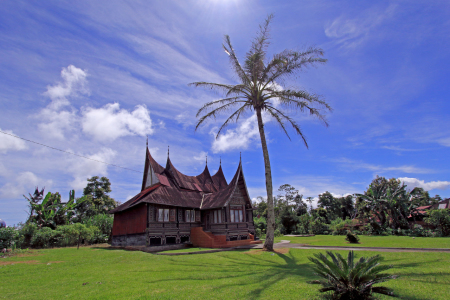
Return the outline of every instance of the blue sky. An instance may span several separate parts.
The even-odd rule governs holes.
[[[267,130],[275,191],[280,184],[290,183],[306,197],[328,191],[338,195],[364,191],[376,175],[400,178],[410,187],[419,186],[443,197],[450,197],[449,159],[450,135],[449,103],[450,43],[450,4],[446,1],[286,1],[200,0],[190,1],[6,1],[0,7],[0,130],[68,151],[140,171],[144,166],[145,141],[148,134],[150,151],[161,165],[165,164],[169,144],[171,161],[187,175],[196,175],[202,171],[207,153],[209,170],[216,171],[221,157],[225,175],[229,181],[236,170],[241,150],[246,179],[251,197],[265,196],[263,158],[254,118],[250,114],[240,123],[229,128],[220,140],[213,139],[220,121],[210,123],[194,132],[195,113],[205,102],[217,99],[220,95],[188,86],[189,82],[202,81],[237,83],[221,46],[224,34],[229,34],[236,51],[242,60],[260,24],[272,12],[275,16],[272,25],[269,55],[288,49],[301,49],[313,44],[324,49],[328,63],[304,71],[287,85],[322,95],[335,110],[326,116],[330,124],[328,128],[302,114],[293,115],[300,124],[308,140],[309,151],[297,137],[290,141],[270,119]],[[122,202],[140,191],[141,174],[82,159],[0,134],[0,217],[10,224],[26,221],[26,201],[21,197],[39,186],[60,194],[67,200],[70,188],[80,197],[87,178],[96,175],[111,178],[114,199]]]

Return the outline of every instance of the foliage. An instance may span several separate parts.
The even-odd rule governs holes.
[[[342,235],[346,234],[347,229],[352,226],[352,220],[348,219],[344,220],[339,218],[336,218],[336,219],[330,222],[329,228],[332,232],[333,235]]]
[[[76,205],[74,200],[74,193],[73,189],[70,193],[69,201],[66,203],[62,203],[60,193],[48,193],[43,199],[44,188],[39,192],[37,187],[35,193],[35,194],[29,198],[24,196],[28,200],[30,209],[30,214],[27,223],[34,223],[38,225],[38,227],[49,227],[53,229],[59,225],[63,225],[68,223],[74,213],[74,209]]]
[[[325,222],[325,219],[319,216],[319,217],[316,218],[312,220],[311,225],[310,223],[312,233],[315,234],[323,234],[324,232],[330,230]]]
[[[78,249],[83,240],[88,241],[94,237],[99,230],[96,226],[88,227],[83,224],[79,223],[74,223],[76,224],[67,225],[59,227],[58,230],[64,238],[66,238],[69,243],[76,243],[77,245],[77,249]]]
[[[14,245],[16,240],[17,240],[18,234],[17,230],[15,228],[11,227],[1,227],[0,230],[0,251],[5,248],[10,248]]]
[[[299,217],[299,222],[297,225],[297,232],[301,234],[308,234],[312,233],[311,226],[310,227],[311,222],[311,218],[312,219],[309,214],[305,214]]]
[[[47,248],[51,246],[54,246],[55,242],[55,231],[48,227],[44,227],[42,228],[41,228],[35,232],[31,239],[31,246],[34,248]]]
[[[327,191],[327,192],[319,195],[318,207],[326,209],[330,220],[333,220],[337,218],[345,219],[353,217],[355,213],[355,209],[353,199],[354,198],[350,195],[343,197],[335,198],[332,194]]]
[[[426,222],[431,225],[436,227],[437,228],[441,231],[443,236],[449,236],[450,234],[450,209],[438,209],[434,210],[430,210],[429,217],[425,219]]]
[[[408,225],[407,218],[411,210],[415,209],[415,204],[410,201],[411,196],[406,190],[406,186],[398,180],[393,178],[389,180],[377,176],[370,185],[367,191],[363,194],[356,194],[358,198],[358,206],[360,213],[373,220],[372,222],[376,221],[380,222],[381,227],[390,227],[394,229],[400,228],[407,229]]]
[[[359,239],[360,240],[358,236],[354,233],[350,231],[347,231],[346,238],[345,240],[349,242],[350,243],[356,244],[359,243]]]
[[[104,177],[99,178],[97,175],[93,177],[88,179],[88,183],[83,192],[83,197],[77,199],[77,204],[75,208],[76,216],[76,222],[82,222],[85,218],[89,218],[96,215],[101,214],[106,214],[110,210],[117,207],[117,202],[112,198],[108,195],[111,191],[111,184],[108,178]]]
[[[315,264],[314,268],[315,274],[322,278],[321,280],[313,280],[308,283],[323,285],[319,292],[332,292],[331,298],[334,299],[358,300],[367,299],[374,299],[372,294],[377,293],[392,296],[394,296],[392,289],[380,286],[373,285],[397,278],[398,276],[385,273],[380,273],[392,268],[392,265],[379,265],[382,258],[379,254],[368,258],[361,257],[359,261],[355,262],[355,256],[353,251],[349,251],[348,256],[346,261],[339,253],[334,254],[330,251],[326,251],[331,260],[322,253],[315,253],[313,257],[309,257],[309,260]]]
[[[199,120],[196,126],[196,131],[206,120],[215,119],[219,115],[231,109],[233,110],[219,129],[216,137],[230,124],[237,121],[247,113],[256,114],[262,147],[265,169],[268,210],[267,221],[267,235],[264,247],[268,250],[273,250],[273,236],[275,228],[275,213],[273,205],[273,196],[272,175],[265,133],[263,115],[273,118],[290,139],[286,126],[292,127],[295,133],[299,135],[307,146],[306,139],[296,121],[289,115],[288,111],[296,110],[302,112],[306,111],[312,116],[316,117],[326,125],[328,125],[322,112],[326,110],[331,111],[331,107],[318,96],[302,90],[294,90],[286,88],[285,81],[308,66],[327,62],[323,57],[323,49],[310,47],[304,51],[285,50],[280,53],[274,55],[272,59],[267,60],[267,49],[269,45],[269,26],[273,17],[271,14],[260,28],[260,32],[253,41],[250,50],[247,52],[243,66],[238,60],[228,35],[225,36],[224,50],[229,56],[231,65],[239,80],[238,84],[234,85],[205,82],[194,82],[192,85],[209,89],[214,89],[224,93],[225,98],[209,102],[199,109],[197,113]]]
[[[114,219],[112,215],[106,214],[101,214],[90,217],[83,222],[87,227],[95,227],[99,229],[95,231],[90,243],[104,243],[110,241],[112,232],[113,222]]]

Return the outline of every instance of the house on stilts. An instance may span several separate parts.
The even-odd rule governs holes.
[[[198,176],[188,176],[178,171],[173,165],[168,156],[165,169],[155,161],[147,148],[141,192],[126,202],[109,212],[115,215],[112,232],[112,246],[160,246],[165,245],[188,244],[198,247],[209,247],[213,248],[232,247],[257,243],[254,239],[255,231],[253,220],[253,209],[245,181],[241,161],[233,178],[228,185],[223,173],[221,164],[216,174],[211,176],[206,162],[205,170]]]

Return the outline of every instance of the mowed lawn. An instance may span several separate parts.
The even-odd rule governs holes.
[[[26,255],[0,259],[0,298],[9,299],[272,299],[319,299],[318,286],[307,284],[306,281],[314,279],[311,269],[311,263],[306,258],[319,250],[280,249],[274,254],[257,250],[228,251],[215,253],[175,256],[164,256],[135,251],[113,250],[100,247],[83,247],[78,250],[74,248],[64,248],[44,250],[38,250]],[[386,285],[393,288],[404,299],[450,299],[450,253],[389,253],[383,252],[385,263],[394,265],[393,273],[401,275],[399,279],[389,281]],[[357,256],[371,256],[379,253],[368,251],[356,251]],[[346,256],[347,251],[338,251]]]
[[[284,236],[275,238],[275,242],[279,242],[281,240],[288,240],[292,243],[305,244],[319,246],[335,246],[368,247],[387,247],[410,248],[446,248],[450,249],[450,238],[446,237],[437,238],[419,237],[414,238],[405,236],[366,236],[360,235],[360,244],[351,244],[346,241],[344,236],[320,235],[305,237],[296,237]]]

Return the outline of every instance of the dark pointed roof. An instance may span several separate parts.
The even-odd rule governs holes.
[[[246,187],[245,180],[243,174],[242,165],[240,161],[237,170],[233,178],[230,183],[216,193],[211,194],[209,195],[205,195],[205,197],[200,208],[201,209],[209,209],[220,208],[226,206],[232,197],[233,193],[235,192],[236,188],[243,188],[246,194],[247,199],[251,203],[249,195]],[[221,171],[221,167],[218,172],[213,176],[218,175],[219,171]],[[222,174],[223,177],[223,171]]]
[[[155,161],[147,148],[145,168],[143,179],[143,184],[141,192],[123,204],[109,212],[114,213],[120,212],[142,203],[149,203],[191,208],[206,209],[220,208],[226,206],[237,188],[243,190],[248,201],[250,201],[243,174],[241,161],[240,161],[236,172],[230,184],[227,184],[221,165],[216,173],[211,177],[207,164],[201,174],[194,176],[189,176],[182,173],[175,168],[168,157],[165,169]],[[153,170],[158,180],[150,186],[145,187],[150,168]]]
[[[212,177],[213,182],[217,190],[219,190],[227,186],[229,186],[228,185],[225,178],[221,165],[220,165],[219,169]]]
[[[157,176],[161,174],[164,172],[164,168],[155,161],[151,155],[149,150],[147,147],[146,152],[146,157],[142,185],[141,191],[143,191],[146,187],[147,178],[149,173],[149,168],[151,167],[158,178],[160,176]]]

